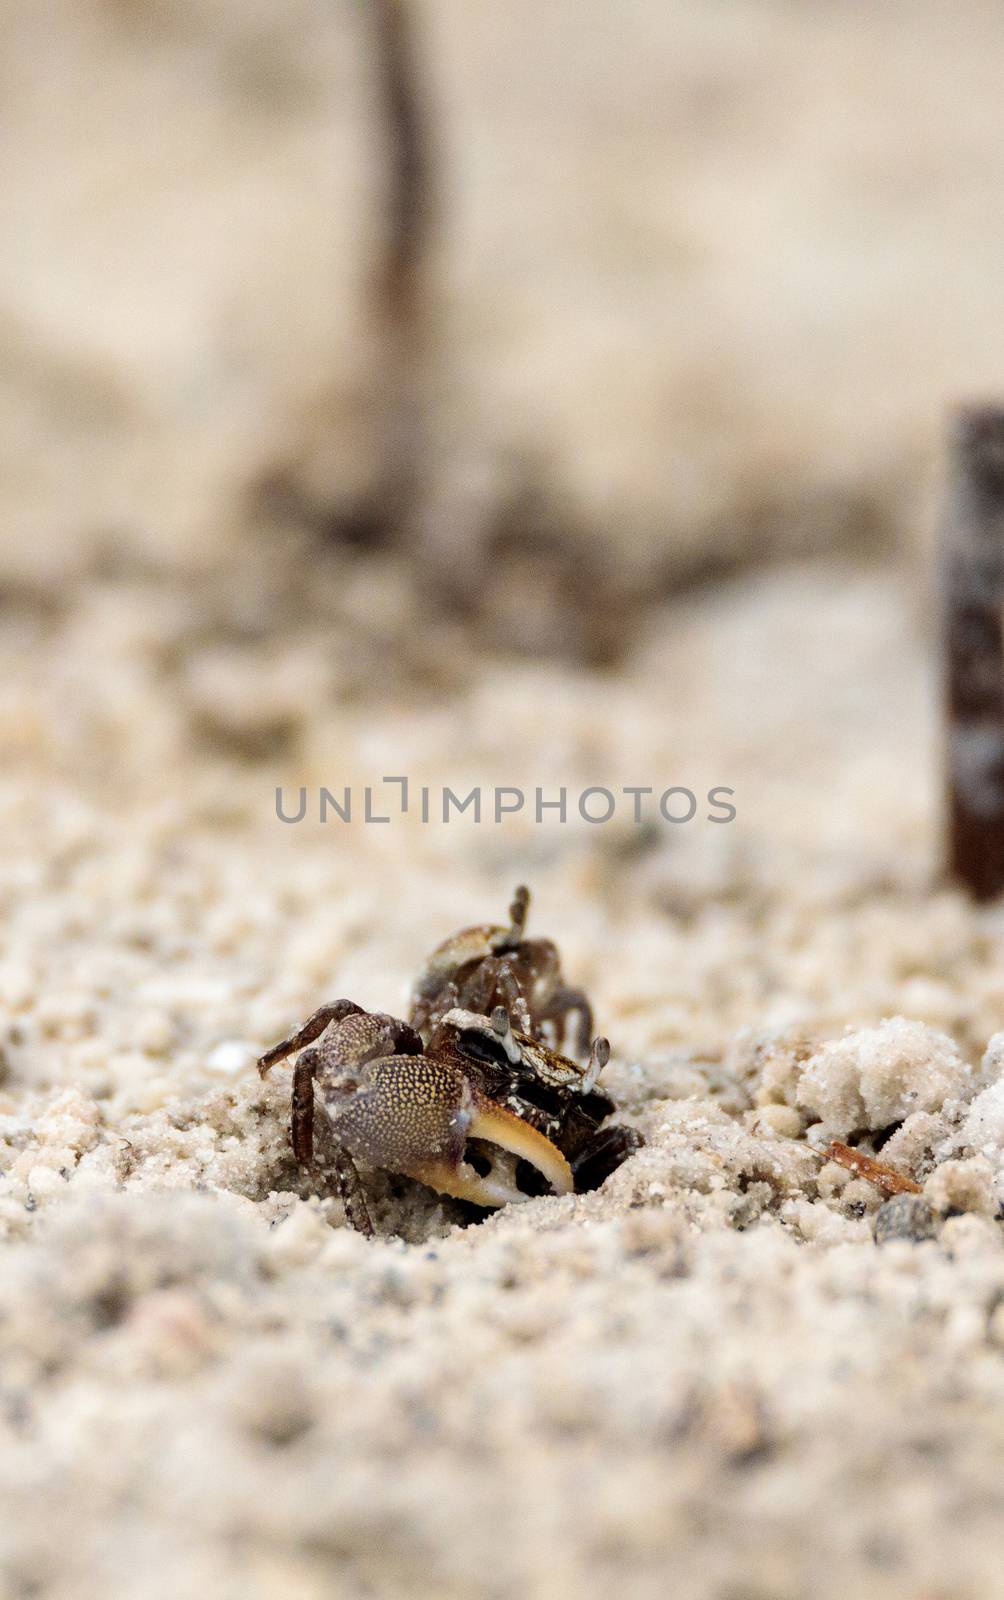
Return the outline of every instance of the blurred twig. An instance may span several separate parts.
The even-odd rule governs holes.
[[[431,219],[432,174],[427,116],[422,91],[413,7],[408,0],[369,0],[375,44],[384,129],[386,185],[384,246],[376,277],[377,307],[386,342],[386,433],[377,517],[386,535],[400,529],[414,507],[422,450],[423,376],[425,352],[425,278]]]
[[[411,323],[415,316],[420,290],[428,217],[430,166],[413,26],[406,0],[371,0],[385,119],[388,180],[386,204],[387,230],[381,287],[387,315],[400,322]]]
[[[821,1152],[823,1159],[837,1163],[858,1176],[874,1184],[886,1198],[897,1194],[921,1192],[921,1186],[911,1178],[886,1164],[878,1161],[864,1152],[834,1140]]]

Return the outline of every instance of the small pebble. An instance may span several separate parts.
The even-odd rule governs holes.
[[[897,1239],[918,1242],[935,1237],[937,1230],[935,1215],[929,1203],[923,1196],[914,1194],[900,1194],[886,1201],[877,1212],[874,1222],[874,1235],[876,1243],[882,1243]]]

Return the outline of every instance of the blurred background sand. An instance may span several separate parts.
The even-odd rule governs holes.
[[[992,1595],[1001,1561],[1004,1117],[995,1107],[1004,1014],[1004,920],[941,882],[937,657],[930,564],[947,408],[1004,388],[996,331],[1004,244],[1004,37],[992,4],[878,3],[416,0],[406,10],[428,172],[413,301],[387,306],[393,151],[377,10],[361,1],[42,0],[3,8],[0,36],[0,907],[0,1595],[27,1596],[662,1595],[744,1600]],[[259,1084],[253,1057],[326,997],[397,1011],[428,947],[462,924],[500,917],[519,880],[614,1043],[608,1085],[650,1143],[597,1195],[512,1208],[480,1226],[412,1183],[367,1175],[381,1240],[349,1234],[337,1199],[312,1194],[287,1148],[288,1077]],[[376,784],[390,772],[432,787],[569,787],[572,820],[282,826],[274,790]],[[926,1187],[934,1238],[872,1243],[880,1196],[815,1153],[834,1134],[891,1154]],[[573,799],[588,784],[735,789],[734,824],[587,825]]]
[[[453,535],[477,542],[526,497],[561,537],[594,544],[633,572],[801,546],[914,547],[921,535],[947,398],[997,391],[995,328],[1001,239],[1000,32],[994,6],[890,5],[626,0],[620,7],[418,1],[409,10],[431,161],[426,370],[425,535],[437,549]],[[12,574],[61,579],[110,549],[165,569],[204,568],[245,555],[250,502],[278,477],[337,534],[363,507],[380,474],[379,324],[371,291],[383,236],[385,130],[373,9],[358,1],[46,3],[7,9],[2,63],[4,120],[0,334],[3,341],[4,565]]]

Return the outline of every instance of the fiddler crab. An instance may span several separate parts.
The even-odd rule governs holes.
[[[603,1125],[616,1106],[596,1084],[610,1054],[606,1038],[590,1038],[592,1013],[584,994],[564,986],[556,947],[549,941],[523,939],[530,894],[522,887],[516,890],[508,928],[481,926],[463,931],[436,948],[415,987],[409,1021],[366,1010],[344,998],[318,1008],[295,1033],[263,1054],[257,1064],[263,1078],[275,1064],[294,1054],[291,1136],[296,1161],[321,1177],[313,1152],[320,1108],[328,1159],[351,1225],[368,1236],[374,1232],[355,1161],[413,1178],[444,1194],[491,1209],[552,1191],[559,1194],[594,1190],[644,1142],[637,1131],[621,1124]],[[577,1039],[585,1065],[559,1052],[569,1011],[578,1013]]]

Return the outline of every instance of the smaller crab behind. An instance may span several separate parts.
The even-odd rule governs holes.
[[[508,926],[478,925],[463,930],[442,942],[432,953],[414,987],[409,1021],[428,1040],[449,1011],[459,1008],[487,1016],[499,1004],[507,1009],[522,1032],[538,1042],[548,1038],[557,1050],[564,1049],[569,1016],[576,1013],[575,1052],[580,1058],[588,1053],[593,1027],[592,1008],[583,990],[567,985],[562,975],[558,950],[552,940],[524,938],[530,899],[528,887],[521,885],[514,892]]]

